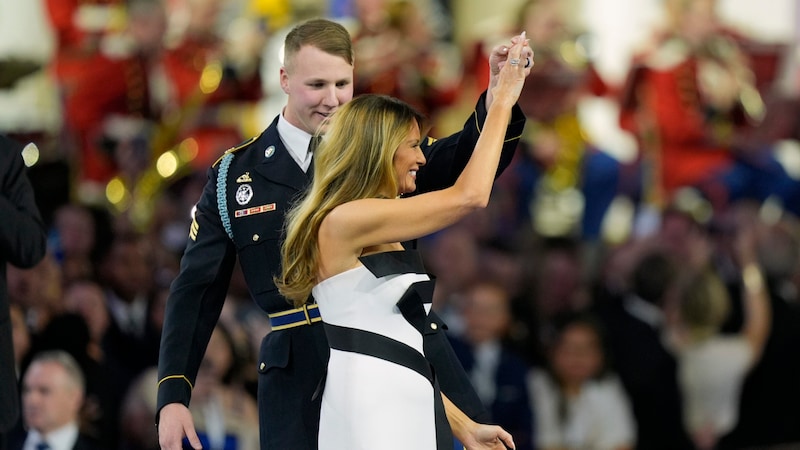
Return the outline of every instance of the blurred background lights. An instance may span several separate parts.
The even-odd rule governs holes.
[[[163,178],[168,178],[175,174],[177,170],[178,166],[178,158],[175,151],[171,150],[162,154],[158,159],[156,164],[156,168],[159,174]]]

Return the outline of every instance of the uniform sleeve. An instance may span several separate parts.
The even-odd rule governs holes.
[[[490,423],[490,414],[477,395],[463,367],[443,330],[444,325],[439,317],[432,310],[428,316],[428,328],[424,334],[424,349],[426,357],[433,367],[442,392],[463,412],[473,420],[479,423]]]
[[[473,112],[465,122],[462,130],[445,138],[437,140],[430,137],[423,140],[422,148],[427,160],[426,164],[419,170],[417,181],[417,193],[429,192],[442,189],[453,185],[470,158],[480,135],[487,113],[485,106],[485,100],[486,92],[479,99]],[[525,117],[519,106],[515,104],[512,110],[512,115],[506,132],[505,139],[498,168],[497,177],[510,164],[522,133],[525,123]]]
[[[3,161],[1,166],[4,173],[0,173],[0,238],[0,259],[7,261],[13,265],[22,268],[29,268],[37,264],[44,256],[46,249],[46,235],[43,223],[35,201],[33,189],[27,176],[25,167],[21,155],[22,146],[16,142],[0,135],[0,157]]]
[[[167,404],[180,402],[188,406],[197,373],[211,335],[219,317],[227,292],[236,257],[235,248],[224,229],[216,202],[216,170],[212,168],[189,231],[190,238],[181,261],[180,273],[173,282],[167,302],[158,363],[159,382],[158,389],[158,411]]]

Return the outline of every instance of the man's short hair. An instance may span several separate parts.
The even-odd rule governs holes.
[[[304,46],[310,45],[332,55],[341,57],[350,64],[354,64],[354,52],[351,37],[346,28],[340,24],[326,19],[311,19],[295,26],[287,35],[284,42],[284,62],[288,61]]]
[[[36,354],[32,359],[30,364],[51,362],[59,364],[65,371],[69,379],[78,387],[83,391],[85,391],[85,379],[83,371],[75,358],[65,351],[61,350],[48,350]]]

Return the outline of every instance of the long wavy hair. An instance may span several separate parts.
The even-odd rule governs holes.
[[[314,174],[313,183],[303,197],[288,211],[285,227],[285,239],[282,245],[282,275],[274,280],[281,294],[299,307],[306,302],[317,279],[319,257],[318,250],[318,235],[321,222],[337,206],[355,200],[369,198],[394,198],[398,192],[398,182],[392,161],[397,148],[406,140],[415,123],[422,128],[424,120],[422,115],[409,105],[397,99],[383,95],[367,94],[355,98],[335,112],[328,125],[327,130],[314,155]]]

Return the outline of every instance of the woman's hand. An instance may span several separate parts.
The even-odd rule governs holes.
[[[499,450],[516,449],[511,434],[500,427],[495,425],[476,424],[470,436],[462,442],[467,450]]]
[[[502,47],[494,49],[490,58],[490,65],[491,75],[489,88],[494,101],[500,100],[509,106],[514,104],[519,97],[525,79],[528,75],[533,65],[533,53],[526,38],[526,33],[522,32],[519,36],[512,37],[512,46],[507,49]]]

